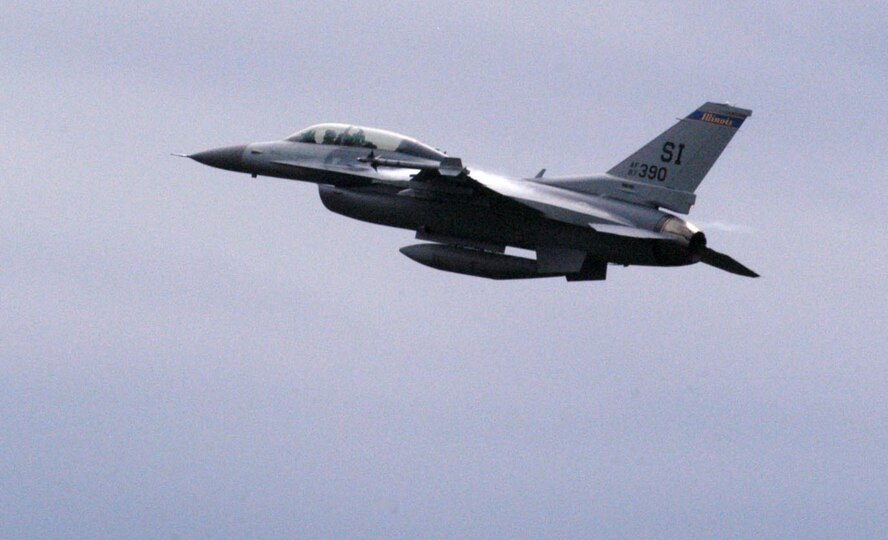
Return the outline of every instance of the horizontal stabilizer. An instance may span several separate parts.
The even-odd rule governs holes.
[[[705,248],[702,253],[701,262],[728,272],[742,276],[756,278],[760,276],[757,273],[746,267],[731,257],[713,250],[709,248]]]

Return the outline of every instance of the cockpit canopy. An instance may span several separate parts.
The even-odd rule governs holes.
[[[305,143],[358,147],[386,151],[398,152],[425,159],[439,161],[446,157],[443,153],[411,138],[391,132],[378,129],[329,123],[310,126],[286,138],[287,141]]]

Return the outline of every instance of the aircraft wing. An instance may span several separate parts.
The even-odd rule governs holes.
[[[676,236],[640,228],[625,217],[610,211],[594,203],[591,196],[538,183],[512,179],[475,170],[470,178],[488,190],[522,205],[536,210],[548,218],[569,224],[592,228],[601,233],[634,238],[676,241]]]
[[[590,227],[601,233],[634,238],[674,241],[676,236],[639,228],[625,217],[594,204],[590,196],[548,185],[512,179],[477,170],[468,171],[458,158],[448,158],[439,164],[434,163],[395,161],[376,157],[372,154],[359,160],[361,165],[314,164],[302,161],[276,160],[273,164],[286,167],[308,181],[355,186],[375,184],[386,184],[403,188],[402,195],[424,198],[468,197],[478,193],[505,199],[513,203],[535,210],[550,219],[584,227]]]

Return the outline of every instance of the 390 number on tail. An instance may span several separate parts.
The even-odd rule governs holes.
[[[665,167],[636,162],[631,164],[628,173],[629,176],[635,176],[652,180],[665,181],[668,175],[668,169]]]

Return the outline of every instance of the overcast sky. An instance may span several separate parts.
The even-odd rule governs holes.
[[[302,3],[11,2],[0,19],[0,538],[399,538],[878,537],[888,530],[888,257],[886,253],[888,12],[884,2],[728,8],[708,2],[589,4],[439,2]],[[312,185],[224,172],[168,155],[275,138],[320,121],[342,121],[404,132],[486,170],[517,175],[590,173],[608,169],[706,100],[727,101],[755,111],[704,181],[690,219],[704,226],[711,247],[732,255],[764,276],[749,280],[702,265],[673,269],[611,267],[607,281],[570,283],[560,279],[498,282],[433,271],[397,253],[414,241],[410,232],[360,223],[325,211]]]

